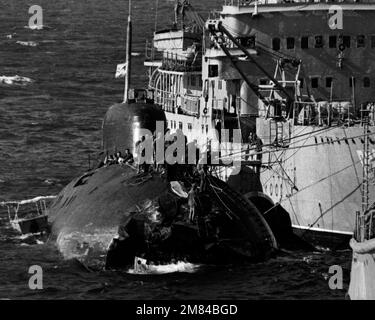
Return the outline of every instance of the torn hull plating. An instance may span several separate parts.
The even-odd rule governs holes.
[[[75,258],[96,260],[103,265],[103,259],[112,241],[118,234],[119,225],[129,216],[129,210],[147,197],[154,198],[167,187],[160,178],[151,179],[147,184],[141,184],[134,187],[125,181],[137,174],[132,168],[123,168],[119,166],[112,166],[103,168],[74,180],[61,192],[59,196],[52,204],[50,210],[50,218],[52,225],[52,236],[56,239],[57,245],[64,257],[68,259]]]
[[[133,262],[135,256],[142,256],[151,261],[160,262],[167,262],[173,259],[187,259],[192,262],[226,262],[237,258],[241,260],[261,260],[267,257],[276,246],[272,232],[256,208],[220,180],[210,177],[206,193],[200,197],[202,215],[197,215],[193,222],[188,220],[189,210],[187,200],[173,193],[168,182],[159,174],[138,175],[133,168],[113,165],[85,175],[71,182],[61,193],[50,208],[50,217],[52,224],[52,239],[56,239],[57,246],[64,257],[68,259],[76,258],[88,265],[94,267],[120,268],[130,266]]]

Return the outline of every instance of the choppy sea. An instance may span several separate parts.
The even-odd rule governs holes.
[[[0,0],[0,200],[20,200],[42,195],[55,195],[73,178],[88,168],[88,159],[99,152],[101,147],[101,124],[103,116],[110,105],[121,100],[123,92],[123,81],[114,78],[116,65],[124,60],[127,11],[127,0],[39,0],[34,2],[43,8],[43,30],[28,29],[30,0]],[[170,266],[170,273],[138,275],[127,272],[90,272],[74,261],[64,261],[52,244],[47,244],[33,237],[21,237],[9,227],[6,211],[2,210],[0,214],[0,299],[344,299],[347,292],[350,272],[351,252],[302,252],[284,253],[264,263],[226,266],[199,266],[193,269]],[[142,87],[146,84],[146,71],[143,67],[144,51],[146,39],[151,39],[157,15],[157,25],[161,28],[173,20],[173,1],[161,0],[156,13],[156,0],[135,0],[133,4],[134,18],[133,77],[135,86]],[[333,264],[343,267],[344,283],[342,290],[330,290],[328,283],[330,275],[328,271]],[[43,268],[43,291],[33,291],[29,289],[29,268],[34,264]],[[222,1],[209,0],[203,1],[190,1],[205,18],[211,11],[220,9]]]

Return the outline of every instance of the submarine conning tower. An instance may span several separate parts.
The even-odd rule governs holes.
[[[158,121],[164,121],[166,124],[166,117],[163,110],[158,106],[154,104],[154,92],[151,90],[140,90],[130,89],[131,81],[131,69],[132,36],[131,1],[129,1],[129,10],[127,30],[127,38],[126,51],[124,101],[113,105],[109,108],[104,118],[102,131],[103,133],[103,149],[106,154],[111,154],[128,149],[134,154],[136,143],[142,138],[144,130],[148,130],[153,134],[156,129],[156,125]]]
[[[103,151],[110,154],[127,149],[134,153],[135,144],[142,138],[142,129],[148,130],[152,133],[154,133],[156,129],[156,125],[158,121],[166,122],[165,112],[157,105],[153,104],[153,92],[146,90],[129,90],[129,100],[125,103],[118,103],[111,106],[108,110],[103,121]]]

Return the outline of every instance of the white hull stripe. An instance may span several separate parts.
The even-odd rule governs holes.
[[[331,233],[335,233],[344,235],[348,235],[352,236],[354,234],[353,232],[341,231],[326,229],[318,228],[308,227],[304,226],[292,225],[293,228],[305,230],[310,231],[322,232]]]

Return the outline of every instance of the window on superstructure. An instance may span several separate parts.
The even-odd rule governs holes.
[[[179,129],[182,130],[183,130],[183,123],[181,122],[179,122]]]
[[[218,90],[222,90],[222,80],[219,80],[218,83]]]
[[[367,88],[370,87],[370,78],[368,77],[364,77],[363,80],[363,86]]]
[[[357,48],[360,48],[365,47],[365,36],[363,35],[358,35],[357,38]]]
[[[319,78],[315,77],[313,78],[311,78],[311,87],[314,88],[318,88],[319,84]]]
[[[315,36],[315,48],[322,48],[323,46],[323,36],[319,35],[317,36]]]
[[[371,37],[371,48],[375,48],[375,37],[373,34]]]
[[[329,48],[336,48],[337,46],[337,36],[329,36]]]
[[[273,38],[272,43],[272,49],[276,51],[279,51],[280,49],[280,38]]]
[[[188,123],[188,131],[192,131],[192,124],[190,123]]]
[[[250,36],[247,41],[247,47],[252,48],[256,47],[255,46],[255,36]]]
[[[240,38],[236,38],[236,39],[240,44],[244,46],[245,45],[244,38],[238,37]]]
[[[268,80],[266,79],[260,79],[259,82],[260,85],[267,85],[268,84]]]
[[[209,65],[208,70],[209,68],[208,72],[209,70],[209,77],[217,77],[218,75],[218,65]]]
[[[306,35],[305,37],[301,37],[301,49],[308,49],[308,41],[309,43],[308,38]]]
[[[351,46],[351,40],[350,36],[343,36],[342,40],[343,38],[343,41],[342,42],[345,47],[346,48],[350,48]]]
[[[294,49],[295,47],[295,39],[292,37],[288,37],[286,40],[287,45],[287,49]]]
[[[332,86],[333,78],[331,77],[327,77],[326,80],[326,86],[327,88],[331,88]]]
[[[192,87],[195,87],[196,85],[196,76],[194,75],[193,74],[190,78],[190,83]]]

